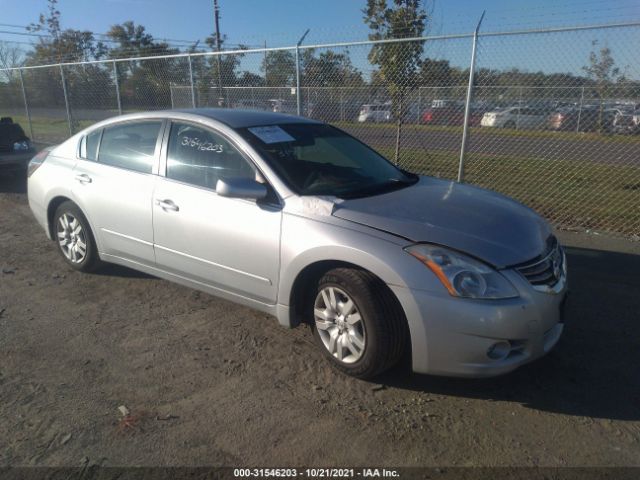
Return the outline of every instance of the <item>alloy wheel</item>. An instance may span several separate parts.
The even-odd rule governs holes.
[[[76,264],[82,263],[86,256],[87,252],[87,241],[85,232],[79,220],[70,213],[64,213],[58,218],[57,229],[57,238],[62,252],[69,261]]]
[[[366,345],[366,336],[363,319],[356,305],[346,292],[334,286],[325,286],[318,294],[314,303],[314,312],[315,324],[321,339],[330,354],[341,362],[348,364],[356,363],[363,355]]]

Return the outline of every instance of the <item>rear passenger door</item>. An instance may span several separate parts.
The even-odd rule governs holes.
[[[115,124],[89,133],[81,142],[78,161],[74,170],[73,192],[77,202],[86,214],[94,229],[101,255],[123,258],[147,265],[154,266],[153,234],[151,200],[157,172],[163,120],[150,119]]]
[[[280,239],[281,207],[276,200],[257,201],[219,196],[215,191],[218,178],[246,177],[255,179],[260,177],[251,161],[223,134],[200,125],[174,121],[169,129],[165,172],[161,170],[154,194],[153,208],[154,226],[154,241],[158,268],[206,285],[266,303],[275,304],[280,255]]]

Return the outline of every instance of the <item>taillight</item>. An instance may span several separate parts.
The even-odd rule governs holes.
[[[49,149],[44,149],[35,155],[29,162],[27,172],[27,176],[29,177],[42,165],[49,154],[51,150]]]

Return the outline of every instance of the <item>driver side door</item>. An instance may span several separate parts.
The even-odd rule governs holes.
[[[259,201],[224,197],[215,192],[218,178],[246,177],[253,178],[259,177],[253,163],[222,133],[199,125],[175,120],[170,125],[166,146],[163,150],[165,169],[161,168],[154,192],[153,200],[154,248],[158,268],[206,285],[268,304],[275,304],[280,260],[280,244],[281,206],[273,201],[263,200]]]

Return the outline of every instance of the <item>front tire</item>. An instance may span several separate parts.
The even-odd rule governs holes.
[[[73,269],[84,272],[90,272],[96,269],[99,265],[99,258],[95,241],[88,222],[79,208],[72,201],[64,201],[56,210],[54,215],[53,234],[58,250],[65,261]]]
[[[379,374],[395,365],[400,359],[408,343],[408,331],[404,315],[396,299],[383,282],[372,274],[363,270],[350,268],[336,268],[326,273],[318,282],[313,303],[313,315],[314,337],[320,349],[333,366],[344,373],[358,378],[367,379]]]

